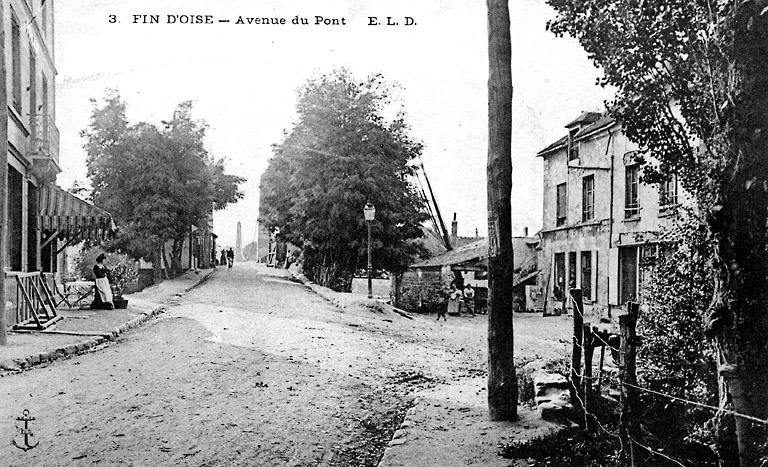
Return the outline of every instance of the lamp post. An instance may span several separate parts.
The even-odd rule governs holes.
[[[373,297],[372,290],[372,249],[371,244],[372,240],[371,227],[373,221],[375,217],[375,206],[369,202],[364,206],[364,217],[367,223],[368,239],[367,244],[368,262],[367,266],[368,280],[368,297],[369,299]]]

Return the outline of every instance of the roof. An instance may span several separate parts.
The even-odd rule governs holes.
[[[583,112],[581,115],[571,122],[564,126],[568,128],[575,126],[580,123],[586,122],[590,124],[598,120],[601,116],[601,114],[597,112]]]
[[[448,265],[455,265],[472,261],[479,261],[487,259],[488,255],[488,243],[486,238],[482,239],[430,258],[419,261],[409,266],[412,268],[417,268],[436,267]],[[514,251],[519,251],[524,245],[530,247],[536,244],[538,240],[534,237],[513,237],[512,241]]]
[[[416,262],[410,266],[415,268],[424,267],[433,267],[463,263],[468,261],[486,259],[488,252],[488,247],[487,240],[483,239],[446,252],[442,254]]]
[[[602,129],[610,126],[617,122],[615,119],[607,114],[600,114],[593,112],[585,112],[578,118],[566,126],[566,128],[575,124],[581,121],[586,121],[582,118],[586,114],[598,115],[599,117],[588,125],[582,128],[575,134],[574,141],[579,141]],[[561,148],[565,148],[569,137],[566,135],[539,151],[536,155],[537,157],[544,156]]]

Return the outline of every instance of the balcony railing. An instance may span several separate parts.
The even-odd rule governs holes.
[[[50,115],[36,114],[31,116],[31,126],[29,154],[32,158],[43,158],[52,159],[58,166],[59,160],[59,131],[55,124],[53,117]]]

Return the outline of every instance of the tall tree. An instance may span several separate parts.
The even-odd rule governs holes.
[[[213,161],[204,146],[206,123],[193,120],[191,116],[192,104],[187,101],[178,105],[171,120],[163,123],[162,129],[144,122],[130,126],[125,116],[126,106],[116,91],[107,91],[103,107],[98,107],[95,100],[90,126],[81,133],[86,139],[85,147],[88,154],[88,175],[92,183],[94,203],[112,213],[120,226],[120,232],[113,246],[124,248],[134,256],[151,258],[158,277],[163,245],[171,241],[171,267],[176,272],[181,272],[181,256],[183,243],[192,225],[202,227],[214,209],[221,209],[243,197],[238,187],[245,179],[224,173],[223,160]]]
[[[421,237],[420,223],[426,218],[421,199],[408,179],[414,170],[408,164],[421,153],[422,146],[410,138],[402,109],[391,118],[385,118],[393,108],[391,89],[379,74],[358,82],[347,70],[342,69],[308,80],[300,91],[297,105],[298,121],[282,142],[274,146],[274,154],[261,180],[260,219],[269,229],[279,228],[281,238],[302,247],[305,272],[320,284],[339,290],[349,290],[354,269],[365,266],[366,232],[363,208],[368,201],[376,206],[376,218],[373,224],[373,255],[375,268],[393,271],[402,270],[417,249],[406,240]]]
[[[489,73],[488,88],[488,115],[489,133],[487,175],[489,247],[488,272],[489,302],[488,357],[489,361],[488,390],[489,415],[492,420],[512,420],[516,418],[518,391],[514,359],[513,306],[512,293],[514,274],[514,267],[511,225],[512,162],[511,156],[512,100],[513,91],[511,67],[511,39],[508,0],[488,0]]]
[[[547,0],[560,15],[549,27],[557,34],[575,35],[604,74],[601,82],[615,87],[618,93],[609,108],[623,126],[627,136],[677,174],[685,188],[694,195],[705,222],[712,248],[713,300],[703,317],[706,331],[715,340],[719,353],[719,371],[727,389],[728,402],[736,412],[764,420],[768,418],[768,405],[765,401],[768,383],[768,261],[768,139],[768,1],[666,0]],[[766,427],[739,415],[735,418],[741,466],[757,465],[757,446],[766,439]],[[646,170],[646,176],[653,181],[653,170]]]

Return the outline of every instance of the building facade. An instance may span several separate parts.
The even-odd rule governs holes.
[[[0,124],[7,126],[7,184],[5,244],[5,274],[7,278],[27,277],[39,271],[51,273],[66,269],[64,251],[68,246],[85,239],[100,239],[114,230],[114,224],[110,214],[78,198],[56,186],[56,177],[61,171],[59,161],[59,132],[56,126],[56,94],[55,89],[56,69],[54,59],[54,0],[0,0],[0,19],[4,34],[5,87],[8,113],[0,120]],[[16,302],[21,294],[17,293],[18,280],[5,280],[7,298],[11,305],[6,307],[6,323],[11,325],[24,319],[27,314],[21,312],[23,304]]]
[[[60,172],[59,161],[59,137],[55,122],[55,79],[53,13],[52,0],[7,0],[2,3],[2,17],[5,39],[6,84],[8,123],[8,189],[7,208],[8,224],[6,243],[6,267],[13,271],[40,270],[49,258],[43,258],[39,251],[40,239],[38,224],[39,199],[44,186],[55,182],[55,175]]]
[[[644,184],[641,180],[642,171],[637,148],[623,135],[621,125],[608,116],[592,112],[585,112],[566,126],[566,135],[537,153],[543,160],[543,224],[539,263],[541,273],[539,286],[544,293],[545,313],[554,313],[571,307],[568,297],[569,289],[578,288],[582,290],[586,312],[602,318],[621,313],[627,302],[641,300],[645,268],[654,262],[658,251],[659,233],[671,225],[683,196],[678,190],[676,178],[671,173],[662,184]]]

